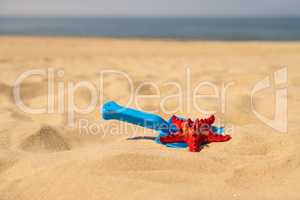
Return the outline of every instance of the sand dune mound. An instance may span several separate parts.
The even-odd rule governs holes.
[[[21,149],[28,151],[50,152],[64,151],[69,150],[71,150],[70,146],[61,135],[58,130],[50,126],[42,126],[39,131],[38,131],[34,134],[28,137],[23,141],[21,145]]]

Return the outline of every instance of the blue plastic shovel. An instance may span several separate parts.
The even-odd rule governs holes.
[[[158,131],[159,135],[155,139],[157,143],[163,144],[159,140],[159,136],[165,136],[173,132],[176,132],[177,130],[176,126],[171,122],[171,118],[167,121],[158,115],[137,110],[129,108],[123,107],[119,105],[113,101],[111,101],[104,104],[102,108],[102,115],[103,119],[108,120],[114,119],[141,126],[142,127],[152,129]],[[186,143],[167,143],[166,146],[171,147],[179,148],[183,148],[187,147]],[[220,134],[224,133],[224,128],[220,127],[212,126],[213,132],[216,134]]]

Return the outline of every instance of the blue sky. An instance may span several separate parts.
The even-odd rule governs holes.
[[[281,16],[300,15],[300,0],[22,0],[0,0],[0,15],[40,15],[89,16],[93,15],[102,16],[124,16],[122,15],[129,16]]]

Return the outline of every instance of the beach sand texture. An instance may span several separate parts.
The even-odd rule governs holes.
[[[300,182],[300,108],[300,42],[222,42],[122,39],[23,37],[1,37],[0,39],[0,166],[0,200],[7,200],[100,199],[265,199],[300,199]],[[68,127],[68,110],[58,114],[56,106],[53,114],[29,114],[22,111],[16,104],[13,97],[13,84],[22,73],[30,69],[60,69],[65,74],[55,75],[55,90],[58,82],[63,83],[87,81],[95,85],[99,84],[99,71],[107,69],[125,72],[132,79],[135,90],[143,81],[151,81],[157,85],[163,97],[176,92],[176,87],[163,84],[167,81],[173,81],[182,85],[183,93],[187,94],[186,79],[186,67],[191,71],[190,82],[193,89],[200,81],[209,81],[221,88],[223,83],[232,83],[226,93],[226,108],[224,114],[220,110],[216,99],[198,101],[202,109],[218,109],[217,118],[231,128],[232,140],[228,142],[211,144],[199,153],[191,153],[186,149],[177,149],[167,148],[150,140],[127,140],[134,136],[155,136],[152,131],[140,129],[120,130],[112,134],[108,126],[123,124],[119,122],[103,121],[99,115],[100,101],[90,114],[75,114],[75,120],[86,119],[93,124],[107,127],[90,134],[80,131],[75,123],[76,128]],[[288,66],[288,133],[281,133],[271,128],[258,119],[252,111],[250,93],[256,83],[268,76],[272,79],[273,72]],[[21,97],[26,105],[35,108],[44,107],[47,102],[47,76],[32,76],[21,83]],[[130,92],[127,79],[111,75],[104,79],[104,100],[114,100],[124,104],[129,100]],[[254,109],[268,118],[272,118],[275,106],[274,90],[267,88],[254,96]],[[170,115],[159,106],[160,100],[153,98],[138,102],[140,107],[148,111],[153,110],[167,119]],[[88,106],[91,98],[87,90],[78,89],[75,96],[76,104],[82,107]],[[193,118],[205,116],[194,109],[188,111],[183,107],[175,114]],[[164,105],[167,110],[175,109],[179,103],[177,98],[167,100]],[[156,90],[148,85],[140,89],[141,94],[148,95],[157,94]],[[183,98],[182,105],[192,105],[191,98]]]

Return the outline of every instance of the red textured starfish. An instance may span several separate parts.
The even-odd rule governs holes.
[[[177,127],[178,131],[167,136],[163,136],[159,138],[162,143],[169,143],[184,142],[188,145],[189,149],[189,151],[194,152],[199,152],[202,148],[203,145],[206,144],[213,142],[223,142],[227,141],[231,139],[231,135],[218,135],[214,134],[211,127],[215,120],[214,114],[208,118],[204,119],[197,119],[194,121],[190,120],[192,119],[184,120],[180,119],[175,116],[172,117],[172,123]]]

